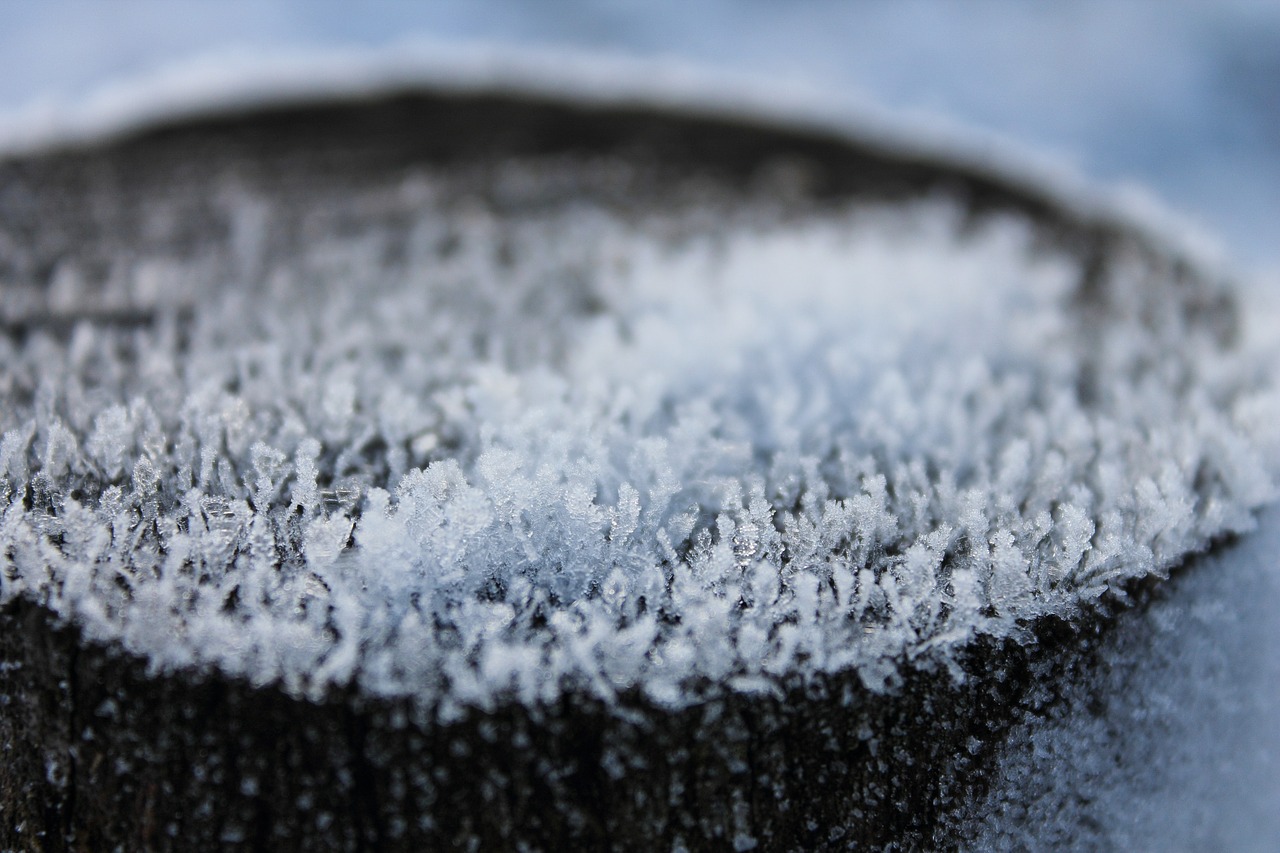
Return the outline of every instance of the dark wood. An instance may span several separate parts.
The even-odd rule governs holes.
[[[445,724],[417,714],[407,703],[342,694],[316,704],[218,675],[148,673],[145,662],[85,639],[40,606],[19,600],[0,611],[0,696],[5,697],[0,722],[1,845],[6,849],[101,850],[121,845],[130,850],[254,849],[259,850],[588,849],[608,850],[731,849],[737,839],[753,839],[767,850],[800,850],[930,846],[938,819],[982,790],[982,772],[1031,682],[1043,647],[975,645],[968,660],[974,676],[958,685],[943,673],[914,672],[894,695],[871,694],[851,674],[792,685],[782,697],[747,696],[706,687],[704,701],[675,713],[627,695],[615,709],[573,694],[552,707],[530,708],[516,703]],[[1049,648],[1080,650],[1084,634],[1063,624]]]

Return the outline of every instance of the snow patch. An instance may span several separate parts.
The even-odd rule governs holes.
[[[390,203],[415,223],[403,258],[391,267],[376,234],[326,234],[283,262],[233,240],[243,280],[208,288],[192,268],[185,309],[138,328],[85,319],[67,337],[41,329],[0,337],[0,598],[31,597],[165,669],[207,666],[314,698],[351,681],[374,694],[409,695],[442,712],[505,700],[550,701],[568,688],[608,698],[632,689],[673,707],[697,698],[690,686],[712,682],[755,692],[824,672],[855,670],[872,690],[892,689],[904,664],[955,669],[955,653],[977,635],[1014,636],[1043,613],[1070,614],[1111,586],[1165,570],[1217,537],[1253,527],[1252,511],[1273,497],[1265,382],[1182,302],[1188,296],[1123,248],[1104,276],[1101,308],[1080,301],[1078,260],[1038,243],[1032,225],[1010,216],[975,226],[947,201],[832,210],[794,219],[703,230],[677,212],[636,219],[573,204],[527,216],[451,206],[428,172]],[[271,222],[270,200],[247,198],[244,215]]]

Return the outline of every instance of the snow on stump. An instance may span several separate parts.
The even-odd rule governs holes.
[[[979,802],[1018,703],[1040,701],[1104,632],[1113,609],[1213,543],[1250,528],[1276,473],[1263,436],[1269,387],[1237,349],[1234,303],[1215,272],[1122,215],[945,152],[905,151],[869,135],[640,103],[426,87],[359,99],[306,100],[151,124],[92,144],[54,146],[0,162],[0,847],[26,849],[838,849],[947,847],[950,816]]]

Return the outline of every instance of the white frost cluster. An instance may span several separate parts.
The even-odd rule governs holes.
[[[406,243],[392,248],[376,229],[328,229],[324,239],[272,254],[270,202],[240,199],[227,280],[215,281],[197,260],[148,259],[117,284],[132,301],[159,305],[145,324],[102,319],[0,335],[0,599],[38,599],[98,639],[122,644],[160,668],[209,667],[310,697],[347,683],[377,694],[410,695],[443,712],[513,697],[532,704],[575,688],[605,698],[635,688],[656,702],[679,706],[708,683],[752,692],[822,672],[855,669],[871,689],[892,689],[904,662],[954,668],[954,652],[978,635],[1016,636],[1040,614],[1068,614],[1119,581],[1162,572],[1215,537],[1250,528],[1254,510],[1271,498],[1275,463],[1264,440],[1275,408],[1250,372],[1184,309],[1185,290],[1122,248],[1103,278],[1103,308],[1079,298],[1080,263],[1013,217],[975,225],[945,201],[892,210],[866,207],[709,228],[695,216],[645,219],[572,203],[524,217],[436,197],[423,176],[396,200],[413,220]],[[81,302],[71,271],[54,282],[67,306]]]

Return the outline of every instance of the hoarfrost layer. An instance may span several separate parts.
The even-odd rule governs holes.
[[[1218,536],[1251,528],[1253,510],[1271,498],[1276,459],[1264,440],[1275,406],[1257,376],[1176,288],[1177,273],[1119,253],[1091,295],[1079,292],[1079,261],[1040,242],[1027,223],[1007,217],[976,225],[944,202],[741,221],[707,228],[706,211],[636,219],[585,204],[503,218],[479,202],[450,200],[421,175],[383,203],[413,222],[406,246],[389,247],[376,231],[325,223],[283,263],[263,247],[275,210],[231,187],[235,277],[216,282],[197,260],[142,262],[93,301],[151,304],[148,322],[132,325],[107,312],[64,330],[35,324],[0,337],[0,598],[31,597],[163,668],[210,667],[313,697],[350,682],[377,694],[410,695],[445,712],[501,700],[550,701],[568,687],[608,698],[631,688],[672,707],[692,700],[706,683],[766,692],[791,679],[852,668],[872,690],[892,689],[904,664],[959,670],[955,654],[978,634],[1021,637],[1029,621],[1048,613],[1069,615],[1121,581],[1161,572]],[[47,296],[53,309],[84,306],[90,287],[67,270]]]

